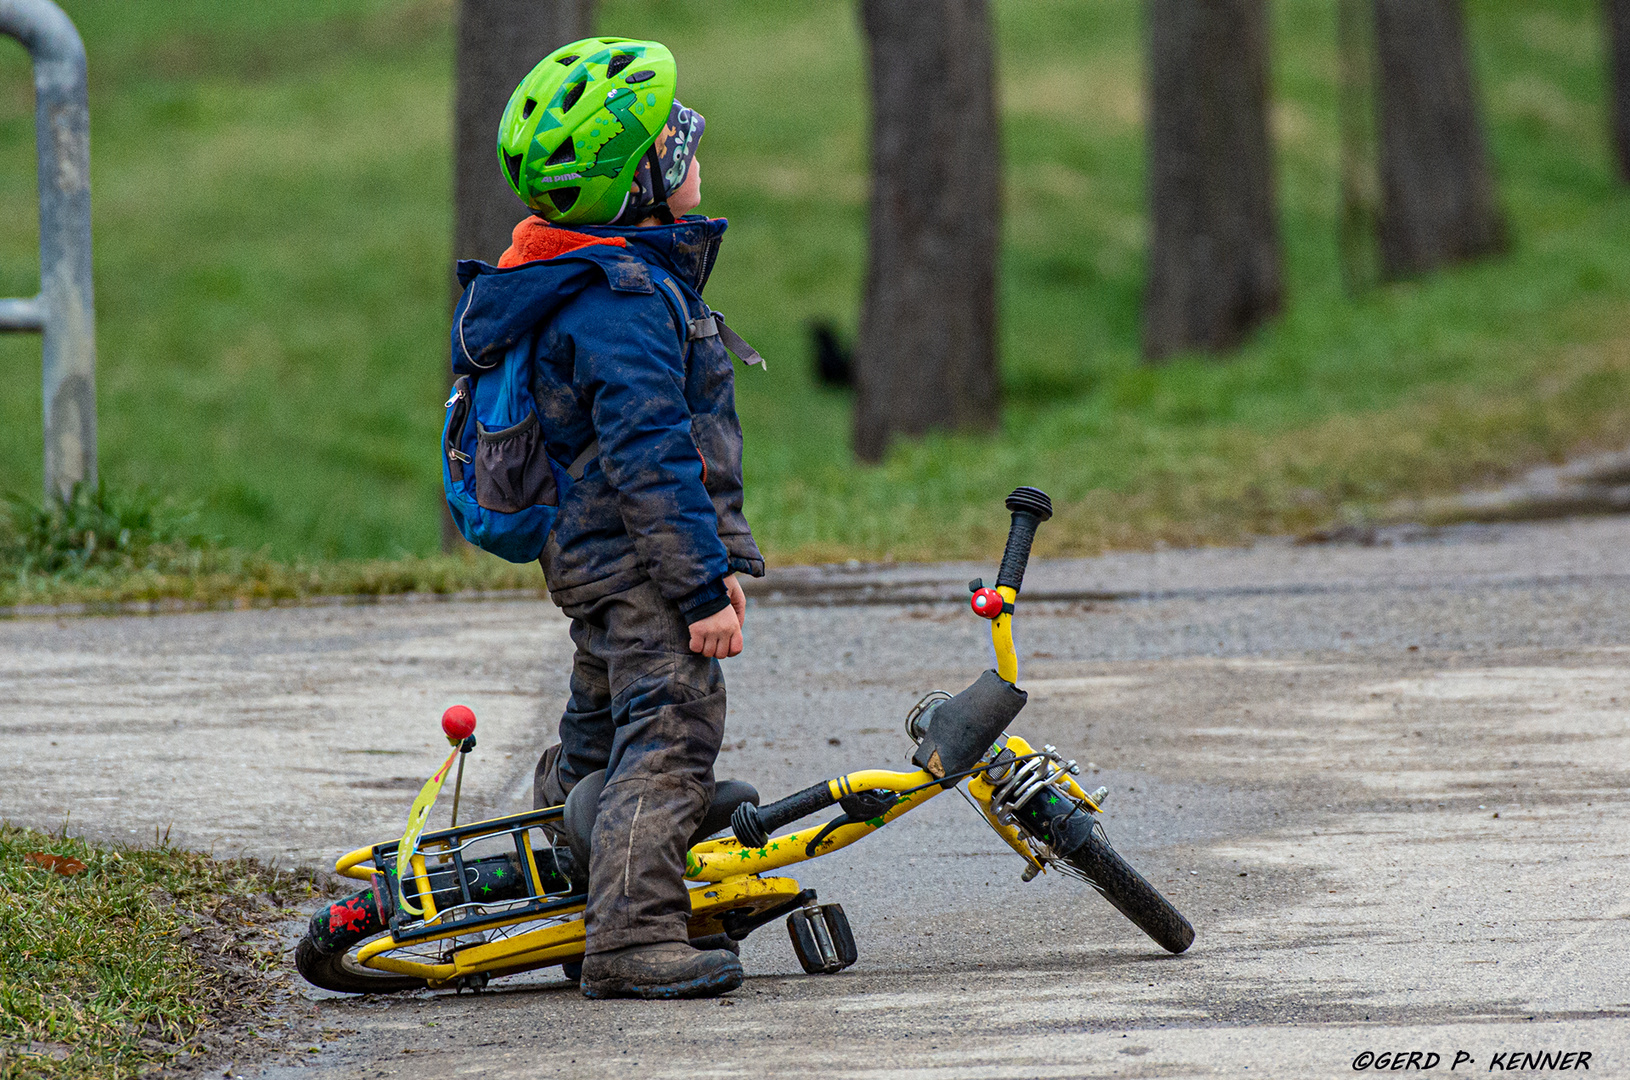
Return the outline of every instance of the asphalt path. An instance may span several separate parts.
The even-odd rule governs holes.
[[[921,1077],[1353,1075],[1363,1053],[1439,1054],[1435,1073],[1500,1071],[1513,1052],[1585,1051],[1594,1075],[1630,1075],[1630,824],[1630,518],[1382,535],[1380,544],[1155,553],[1035,564],[1016,625],[1029,704],[1012,728],[1081,760],[1090,786],[1109,786],[1106,821],[1115,845],[1190,917],[1199,935],[1186,956],[1168,957],[1081,883],[1051,875],[1023,884],[1018,861],[954,793],[942,796],[858,845],[792,870],[799,880],[848,911],[861,960],[839,976],[804,976],[778,924],[744,943],[748,984],[723,1002],[589,1003],[552,971],[498,981],[482,995],[443,992],[365,999],[307,995],[328,1036],[299,1062],[236,1070],[270,1080],[389,1076],[792,1076]],[[546,603],[389,604],[144,617],[12,620],[0,627],[0,815],[15,822],[139,841],[162,835],[198,847],[311,865],[399,830],[408,800],[445,751],[435,718],[454,699],[477,708],[481,740],[464,783],[471,814],[524,807],[530,770],[565,696],[565,625]],[[768,799],[856,767],[905,767],[904,712],[927,689],[960,689],[990,663],[986,627],[958,599],[980,567],[936,566],[801,570],[778,575],[754,592],[745,655],[726,664],[732,708],[720,774],[752,781]]]

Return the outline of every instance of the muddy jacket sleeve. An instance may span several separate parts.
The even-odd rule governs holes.
[[[684,355],[669,309],[658,295],[596,289],[587,292],[560,314],[559,325],[572,342],[574,388],[589,408],[600,447],[600,466],[617,495],[620,514],[648,575],[667,598],[679,603],[710,595],[713,588],[730,570],[712,501],[704,486],[704,464],[692,435],[690,411],[686,402]]]

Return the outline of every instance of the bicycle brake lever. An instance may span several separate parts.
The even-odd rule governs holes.
[[[864,823],[880,818],[899,802],[899,797],[894,792],[883,790],[865,790],[852,793],[839,800],[839,805],[845,812],[839,817],[826,824],[806,847],[806,856],[814,857],[821,842],[835,830],[846,825]]]
[[[883,816],[899,802],[899,796],[894,792],[882,789],[868,789],[854,792],[838,800],[839,805],[846,815],[857,821],[864,821]]]

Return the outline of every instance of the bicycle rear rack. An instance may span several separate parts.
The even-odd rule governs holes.
[[[562,808],[556,807],[456,827],[422,835],[411,860],[412,873],[398,881],[396,871],[397,840],[373,845],[372,862],[383,881],[382,895],[389,897],[392,907],[388,921],[393,939],[399,943],[513,924],[565,911],[586,901],[585,894],[574,893],[552,847],[545,853],[534,849],[527,836],[530,831],[562,819]],[[514,852],[493,853],[478,859],[466,858],[465,851],[473,842],[509,835]],[[401,908],[402,887],[411,890],[408,895],[425,914],[416,917]],[[493,888],[494,877],[501,881],[513,869],[512,883]]]

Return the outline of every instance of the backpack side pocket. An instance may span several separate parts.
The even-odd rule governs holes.
[[[558,490],[553,470],[547,457],[540,421],[535,411],[518,424],[492,432],[478,421],[476,451],[474,456],[475,500],[482,508],[502,513],[516,513],[533,506],[558,506]]]
[[[556,519],[560,497],[569,491],[573,480],[546,452],[543,425],[531,387],[533,340],[527,336],[510,347],[499,362],[488,369],[458,376],[448,402],[443,438],[443,483],[449,514],[462,535],[474,546],[512,562],[523,563],[538,559]]]

